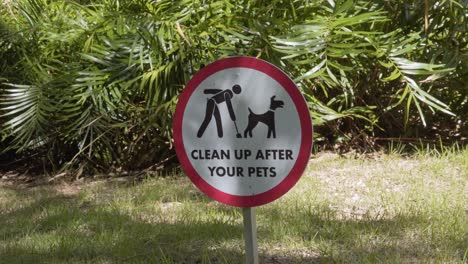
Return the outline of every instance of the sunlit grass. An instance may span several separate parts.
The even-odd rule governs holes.
[[[461,152],[449,151],[436,155],[424,151],[406,158],[396,155],[378,155],[368,158],[344,158],[334,154],[321,154],[312,159],[305,174],[294,188],[286,195],[273,203],[257,208],[257,218],[260,258],[265,263],[345,262],[350,263],[409,262],[463,263],[467,261],[467,218],[466,214],[468,155],[466,150]],[[63,190],[62,185],[27,188],[0,187],[0,263],[181,263],[243,263],[242,217],[240,209],[222,205],[209,199],[198,191],[183,174],[170,177],[149,178],[141,182],[110,180],[71,185],[66,188],[82,188],[73,192]]]

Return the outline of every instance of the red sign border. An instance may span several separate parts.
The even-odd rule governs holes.
[[[304,98],[295,84],[284,72],[272,64],[263,60],[252,57],[241,56],[243,57],[230,57],[218,60],[206,66],[194,75],[180,95],[175,111],[173,123],[173,130],[175,150],[182,167],[193,183],[203,192],[213,199],[228,205],[243,207],[251,207],[263,205],[271,202],[277,199],[286,193],[297,183],[306,167],[309,160],[313,141],[313,130],[309,110]],[[183,139],[182,130],[183,116],[188,102],[192,94],[204,79],[221,70],[240,67],[253,69],[265,73],[278,82],[288,93],[295,105],[298,112],[301,126],[301,145],[299,151],[298,157],[290,172],[283,181],[273,188],[263,193],[250,196],[241,196],[229,194],[221,191],[208,184],[197,172],[192,165],[185,150]]]

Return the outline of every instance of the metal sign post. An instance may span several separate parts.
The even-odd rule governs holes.
[[[251,207],[242,208],[243,216],[244,232],[245,248],[246,264],[259,264],[258,249],[257,240],[256,219],[255,208]]]
[[[297,182],[306,168],[312,146],[313,130],[308,106],[300,91],[292,80],[277,67],[265,61],[251,57],[231,57],[218,60],[208,65],[195,74],[181,93],[175,110],[173,128],[175,150],[182,167],[196,187],[213,199],[228,205],[242,207],[243,215],[246,263],[251,264],[259,263],[257,244],[255,207],[272,202],[287,193]]]

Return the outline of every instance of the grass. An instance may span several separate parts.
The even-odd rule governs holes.
[[[423,151],[411,157],[402,158],[398,155],[377,155],[366,158],[346,158],[333,154],[320,154],[312,159],[303,177],[289,193],[273,203],[257,208],[257,219],[260,257],[262,263],[303,263],[326,262],[351,263],[464,263],[468,262],[467,219],[467,194],[468,150],[435,154]],[[210,200],[193,187],[185,176],[149,178],[141,182],[122,181],[118,179],[26,188],[3,186],[0,190],[0,263],[239,263],[243,262],[242,214],[240,209],[226,206]]]

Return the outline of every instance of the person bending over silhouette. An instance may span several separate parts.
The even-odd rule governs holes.
[[[205,89],[203,94],[215,94],[211,97],[207,99],[206,110],[204,119],[197,133],[198,138],[202,137],[214,114],[216,124],[218,137],[223,137],[223,132],[221,118],[218,106],[218,104],[225,102],[228,109],[231,120],[235,122],[236,120],[232,105],[231,100],[235,94],[239,94],[241,91],[241,86],[237,84],[232,87],[232,90],[228,89],[224,90],[218,89]]]

